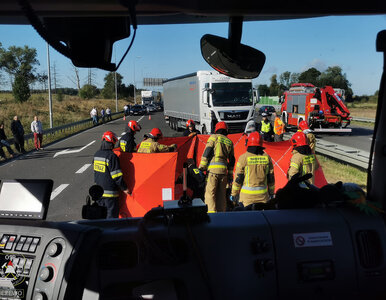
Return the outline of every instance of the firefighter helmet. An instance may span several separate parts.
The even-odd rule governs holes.
[[[186,122],[186,126],[187,128],[191,126],[194,127],[195,127],[195,122],[193,120],[190,119]]]
[[[263,144],[263,140],[259,132],[255,131],[255,132],[250,133],[247,139],[247,147],[252,146],[260,146],[260,148]]]
[[[303,131],[304,130],[309,129],[309,127],[306,121],[302,120],[299,124],[299,128]]]
[[[102,141],[104,141],[114,144],[118,141],[118,139],[115,133],[111,131],[107,131],[103,134],[102,139]]]
[[[298,130],[291,138],[291,142],[294,148],[295,147],[296,147],[308,145],[307,137],[306,136],[303,132],[299,131]]]
[[[163,135],[160,129],[158,128],[153,128],[150,133],[150,135],[154,137],[155,138],[159,139],[163,137]]]
[[[133,132],[139,131],[141,130],[141,126],[137,123],[137,121],[132,120],[130,121],[129,121],[127,126],[133,131],[135,131]]]
[[[228,127],[226,123],[222,121],[223,122],[218,122],[215,127],[215,132],[216,132],[221,129],[227,130],[228,132]]]

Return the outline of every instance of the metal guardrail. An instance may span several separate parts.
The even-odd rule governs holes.
[[[367,169],[368,167],[370,152],[364,151],[349,147],[325,141],[317,140],[316,148],[316,152],[318,153],[334,159],[363,169]]]
[[[90,128],[92,125],[92,118],[87,118],[89,119],[82,120],[75,122],[43,130],[43,136],[51,135],[55,134],[59,132],[64,132],[68,130],[72,130],[76,128],[84,125],[90,123]],[[28,134],[24,135],[24,139],[27,144],[32,140],[32,144],[34,139],[33,133]],[[121,112],[116,112],[111,114],[112,117],[121,114],[123,114],[123,111],[119,111]],[[10,145],[14,144],[14,138],[10,138],[7,140],[10,144]]]
[[[356,117],[352,117],[353,122],[354,121],[365,122],[371,123],[375,123],[375,119],[369,118]]]
[[[333,159],[340,162],[344,163],[366,170],[368,167],[368,165],[370,154],[369,152],[338,144],[319,139],[317,139],[316,148],[316,153],[320,154]],[[292,135],[286,132],[285,135],[288,138]]]

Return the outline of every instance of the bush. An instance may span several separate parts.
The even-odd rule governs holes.
[[[12,92],[14,97],[16,101],[21,103],[27,101],[31,95],[29,86],[27,78],[21,74],[17,74],[12,85]]]
[[[89,85],[87,84],[83,86],[80,91],[80,97],[83,99],[90,99],[94,97],[98,94],[98,90],[96,86],[92,85]]]

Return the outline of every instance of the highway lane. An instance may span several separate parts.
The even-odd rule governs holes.
[[[77,220],[81,219],[81,209],[85,202],[89,187],[93,184],[93,178],[92,159],[95,152],[99,149],[102,133],[108,130],[115,132],[120,137],[124,132],[129,119],[123,120],[119,119],[109,123],[97,126],[65,139],[47,146],[43,151],[35,151],[19,157],[16,159],[0,166],[0,179],[7,179],[22,178],[29,179],[38,178],[42,179],[47,178],[54,180],[54,185],[47,220],[56,221],[64,221]],[[143,134],[148,133],[154,127],[159,127],[163,132],[165,136],[177,136],[182,134],[170,129],[165,123],[163,113],[156,113],[151,116],[151,120],[146,116],[136,116],[130,118],[138,121],[142,127],[141,132],[137,134],[136,139],[137,143],[141,142]]]

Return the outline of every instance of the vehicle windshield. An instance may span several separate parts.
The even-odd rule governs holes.
[[[261,125],[262,115],[261,106],[274,107],[285,127],[282,138],[287,142],[296,132],[300,121],[313,121],[313,129],[316,140],[316,156],[327,182],[353,182],[366,189],[366,170],[372,138],[379,86],[383,64],[383,55],[375,50],[376,35],[385,28],[386,17],[382,15],[366,16],[336,16],[287,20],[253,21],[244,22],[241,42],[265,53],[266,62],[259,76],[249,82],[216,82],[210,79],[204,89],[196,74],[219,74],[205,62],[200,52],[199,41],[204,34],[215,32],[222,36],[228,36],[228,23],[149,25],[138,25],[137,35],[132,47],[116,73],[92,68],[75,67],[70,60],[51,48],[30,25],[0,25],[0,123],[4,121],[5,142],[0,144],[0,180],[17,178],[34,179],[52,179],[54,183],[47,220],[53,221],[81,220],[81,212],[90,188],[95,182],[93,160],[95,154],[101,147],[103,134],[107,131],[114,132],[119,142],[115,145],[119,150],[121,138],[126,131],[130,120],[136,120],[142,129],[135,133],[135,143],[138,147],[152,130],[159,128],[164,138],[160,143],[174,143],[182,155],[197,154],[197,168],[209,134],[213,132],[219,120],[226,122],[232,134],[242,134],[248,121]],[[133,200],[127,205],[132,205],[143,214],[151,208],[149,203],[154,197],[160,205],[166,201],[174,199],[175,191],[181,191],[182,187],[175,184],[180,173],[175,172],[177,161],[168,165],[161,158],[172,156],[172,153],[159,153],[142,165],[134,165],[131,158],[141,154],[121,155],[120,159],[131,157],[121,165],[130,189],[139,188],[140,192],[134,190],[133,197],[145,195],[146,199]],[[322,89],[327,85],[337,89],[349,111],[349,118],[342,117],[343,111],[340,107],[325,108],[318,98],[295,95],[290,100],[285,97],[291,85],[309,83]],[[284,160],[280,156],[292,154],[287,148],[282,154],[274,152],[275,177],[284,176],[276,182],[276,190],[288,181],[286,175],[289,165],[279,166]],[[150,90],[159,91],[159,95],[154,96],[157,110],[143,107],[141,93]],[[125,52],[132,36],[114,44],[112,57],[118,62]],[[181,78],[181,84],[174,94],[167,94],[165,86],[173,78]],[[184,137],[189,119],[194,121],[196,130],[207,135]],[[232,141],[238,147],[237,156],[245,152],[244,135]],[[35,131],[33,124],[35,115],[42,122],[42,137]],[[275,121],[273,112],[268,112],[272,127],[270,139],[274,139]],[[198,140],[197,147],[189,152],[186,146],[192,140]],[[14,143],[19,136],[23,137],[24,149]],[[23,127],[15,130],[13,121],[16,116]],[[148,86],[145,79],[149,78],[161,85]],[[130,104],[131,110],[124,114],[123,107]],[[134,173],[144,177],[143,182],[134,177]],[[252,108],[254,97],[256,106]]]
[[[251,83],[236,83],[212,83],[212,100],[214,106],[245,106],[252,105],[253,99],[252,87]]]

